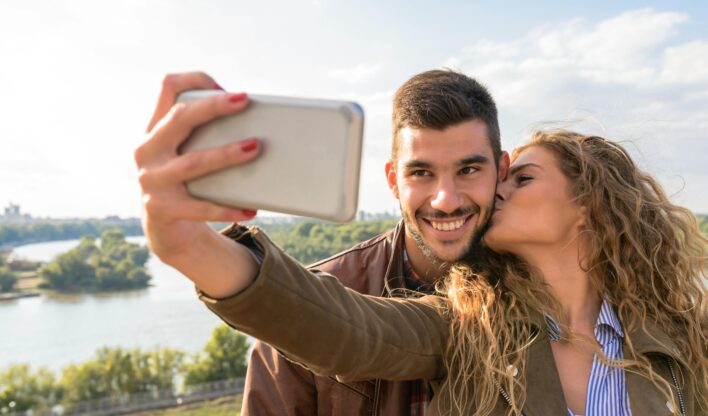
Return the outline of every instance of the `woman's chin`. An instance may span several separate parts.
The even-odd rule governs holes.
[[[500,242],[499,234],[493,225],[484,235],[482,238],[482,243],[493,251],[498,252],[504,251],[503,238]]]

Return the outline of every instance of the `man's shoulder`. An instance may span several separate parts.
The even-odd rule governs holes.
[[[325,272],[336,276],[344,285],[360,291],[359,287],[366,286],[365,282],[369,280],[383,281],[386,270],[393,254],[396,242],[397,232],[401,226],[397,226],[385,232],[379,234],[348,249],[323,260],[319,261],[308,266],[309,269]]]

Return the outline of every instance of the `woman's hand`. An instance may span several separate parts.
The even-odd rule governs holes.
[[[213,79],[204,73],[195,72],[165,76],[157,105],[148,126],[146,141],[135,150],[135,159],[139,172],[139,180],[142,192],[143,226],[150,248],[160,259],[178,269],[200,285],[199,278],[208,274],[213,265],[205,266],[212,256],[234,255],[233,246],[237,251],[246,249],[214,232],[205,221],[218,221],[233,222],[251,219],[256,215],[255,211],[230,208],[190,197],[184,182],[208,173],[253,160],[259,154],[260,144],[256,138],[233,138],[241,141],[217,148],[179,155],[177,149],[197,126],[219,117],[237,113],[245,109],[249,102],[245,93],[215,95],[188,103],[176,103],[176,97],[182,91],[196,89],[221,89]],[[233,260],[239,260],[242,256],[238,255]],[[205,286],[201,288],[211,294]],[[210,260],[221,262],[218,258]]]

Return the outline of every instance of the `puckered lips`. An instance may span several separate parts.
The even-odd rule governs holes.
[[[472,225],[472,218],[478,214],[476,212],[465,216],[453,218],[443,218],[445,219],[419,217],[420,221],[430,234],[431,234],[436,238],[443,240],[454,240],[464,236]]]

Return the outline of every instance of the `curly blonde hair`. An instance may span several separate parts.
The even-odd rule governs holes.
[[[537,146],[551,151],[569,183],[569,193],[576,203],[586,209],[586,228],[583,232],[591,241],[582,265],[596,290],[614,306],[627,333],[643,327],[650,319],[672,338],[689,364],[687,381],[693,384],[699,406],[705,406],[708,398],[708,341],[706,333],[708,315],[705,301],[708,239],[700,232],[695,214],[686,209],[672,204],[656,180],[639,169],[621,145],[597,136],[588,136],[564,130],[535,132],[528,144],[515,150],[513,159],[527,148]],[[437,290],[449,300],[446,312],[451,323],[451,334],[445,361],[448,376],[442,386],[440,402],[443,407],[460,414],[487,415],[498,405],[501,390],[509,406],[508,414],[520,414],[526,399],[523,352],[544,332],[526,324],[533,315],[558,317],[563,331],[572,340],[573,334],[566,325],[560,306],[538,272],[513,255],[492,253],[480,248],[464,262],[454,265]],[[595,350],[606,364],[645,375],[674,403],[670,382],[653,372],[648,359],[635,351],[630,339],[626,337],[625,359],[615,363],[603,356],[596,346]]]

